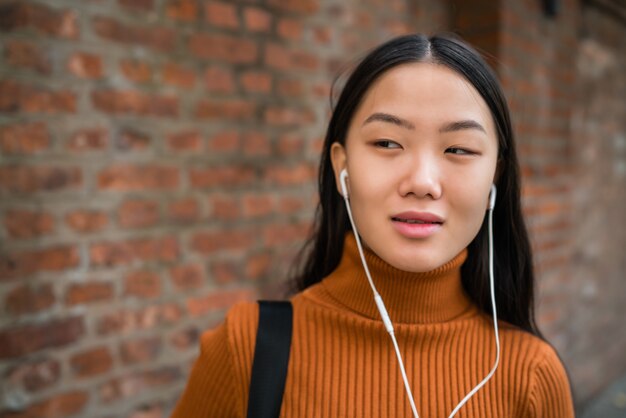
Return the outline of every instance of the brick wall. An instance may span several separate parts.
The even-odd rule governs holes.
[[[197,354],[198,334],[220,321],[226,309],[237,301],[282,293],[284,275],[312,220],[318,154],[329,112],[328,92],[335,75],[370,46],[409,30],[432,32],[456,28],[491,55],[510,99],[523,162],[525,208],[530,222],[541,283],[540,323],[566,359],[582,402],[626,368],[619,354],[626,350],[625,331],[618,321],[622,312],[624,231],[614,227],[623,224],[624,189],[624,78],[618,70],[625,65],[616,39],[623,39],[624,24],[593,9],[582,9],[574,0],[564,1],[555,20],[544,17],[540,1],[457,2],[422,0],[252,0],[230,1],[171,0],[68,0],[0,1],[0,394],[0,416],[166,417],[183,387],[189,367]],[[585,198],[596,195],[597,205]]]
[[[581,400],[587,399],[626,371],[626,304],[625,256],[626,238],[626,104],[624,99],[626,95],[626,50],[624,42],[626,38],[626,8],[620,19],[616,13],[590,6],[583,9],[580,40],[574,64],[577,74],[577,88],[571,119],[571,141],[573,173],[572,202],[572,250],[569,260],[569,281],[561,287],[564,294],[559,304],[565,312],[561,324],[566,337],[564,355],[577,386]]]
[[[530,228],[539,282],[538,310],[540,326],[561,354],[573,380],[576,403],[581,406],[606,385],[626,372],[626,328],[622,319],[626,316],[624,270],[625,222],[626,184],[626,113],[623,41],[626,35],[625,20],[616,13],[608,13],[591,2],[562,1],[555,17],[546,16],[541,1],[502,1],[500,39],[500,71],[511,105],[524,176],[523,201]]]
[[[445,28],[448,10],[435,2],[307,0],[287,1],[103,0],[41,0],[0,2],[0,199],[0,373],[2,381],[1,417],[65,416],[112,417],[166,417],[184,385],[189,366],[197,354],[199,332],[219,322],[227,308],[237,301],[276,293],[313,217],[317,158],[327,118],[329,86],[340,66],[367,48],[418,24],[427,31]]]

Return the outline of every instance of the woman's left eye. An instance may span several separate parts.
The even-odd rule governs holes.
[[[446,150],[446,152],[451,151],[451,153],[455,154],[456,155],[471,155],[475,154],[475,153],[466,149],[455,147],[451,147]]]

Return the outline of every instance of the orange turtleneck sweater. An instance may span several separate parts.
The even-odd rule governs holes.
[[[392,343],[379,316],[359,256],[354,236],[348,233],[340,265],[327,278],[293,297],[293,335],[281,417],[368,418],[408,418],[412,416]],[[389,312],[421,418],[447,418],[457,404],[491,370],[496,352],[492,319],[479,311],[464,293],[459,269],[468,256],[467,248],[443,266],[426,273],[409,273],[395,269],[366,249],[366,257],[372,276]],[[501,360],[494,377],[457,413],[456,417],[505,418],[524,417],[569,418],[574,416],[572,398],[566,373],[553,348],[539,338],[500,321]],[[188,384],[173,413],[174,418],[215,418],[246,417],[248,393],[258,320],[258,306],[254,303],[241,303],[231,309],[222,325],[204,334],[201,339],[201,353],[194,366]]]

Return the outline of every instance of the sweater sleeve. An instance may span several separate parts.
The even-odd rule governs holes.
[[[574,418],[574,409],[572,395],[568,378],[565,369],[556,352],[552,347],[546,344],[534,368],[531,378],[529,406],[530,410],[530,417],[537,418]]]
[[[216,417],[227,418],[237,418],[244,417],[247,400],[247,388],[249,384],[251,363],[255,339],[255,331],[258,321],[258,313],[254,304],[238,304],[230,310],[224,323],[213,330],[205,332],[201,338],[200,354],[194,364],[186,387],[175,408],[171,418],[212,418]]]

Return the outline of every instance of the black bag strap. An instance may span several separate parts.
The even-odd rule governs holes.
[[[247,418],[275,418],[279,417],[283,396],[288,366],[292,332],[292,304],[288,301],[259,301],[259,319],[249,392]]]

